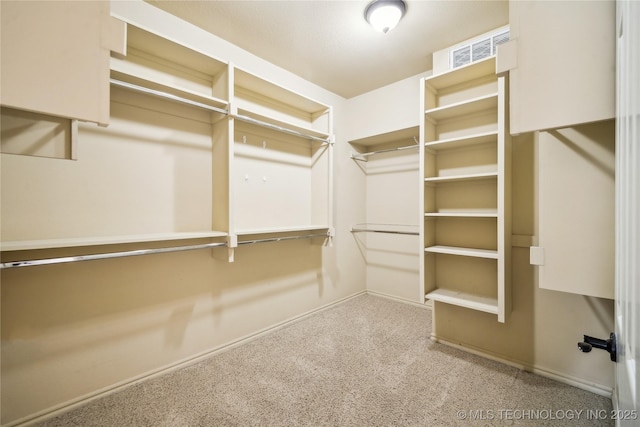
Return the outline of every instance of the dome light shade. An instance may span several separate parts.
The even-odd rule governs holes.
[[[406,10],[406,3],[402,0],[375,0],[368,5],[365,11],[365,18],[376,30],[386,34],[386,33],[394,28],[403,16]]]

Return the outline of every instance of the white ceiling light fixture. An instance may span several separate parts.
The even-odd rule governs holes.
[[[365,10],[365,20],[375,29],[385,34],[396,26],[405,13],[406,11],[406,3],[402,0],[375,0],[369,4]]]

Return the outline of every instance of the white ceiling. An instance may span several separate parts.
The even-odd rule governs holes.
[[[407,12],[398,27],[386,34],[376,32],[364,21],[364,11],[370,0],[263,0],[259,1],[233,0],[146,0],[151,4],[206,30],[254,54],[344,97],[349,98],[432,69],[431,53],[504,25],[508,23],[508,0],[406,0]]]

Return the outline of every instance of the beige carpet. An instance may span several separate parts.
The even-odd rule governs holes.
[[[176,372],[135,385],[39,424],[43,426],[395,426],[446,426],[543,425],[566,426],[613,425],[610,420],[602,419],[595,410],[611,411],[611,401],[603,397],[430,341],[431,315],[429,310],[374,296],[363,295]]]

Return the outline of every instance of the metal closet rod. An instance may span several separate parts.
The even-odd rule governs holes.
[[[372,155],[390,152],[419,148],[419,145],[411,145],[413,146],[408,146],[400,147],[389,149],[379,150],[370,152],[362,153],[352,153],[351,157],[356,160],[361,160],[357,157],[367,157]]]
[[[288,240],[293,240],[307,238],[324,237],[328,237],[328,233],[323,233],[319,234],[310,234],[298,236],[294,236],[278,237],[261,239],[251,240],[238,241],[238,245],[252,244],[257,243],[276,242]]]
[[[195,245],[181,246],[161,248],[136,250],[98,254],[81,255],[75,256],[43,259],[6,262],[0,264],[0,269],[47,265],[75,262],[117,258],[155,254],[206,249],[227,246],[226,242],[219,242],[215,243],[210,243]],[[299,236],[293,236],[274,238],[270,238],[251,240],[238,242],[239,245],[269,242],[317,237],[329,237],[326,232],[321,234],[311,234]]]
[[[366,232],[379,233],[392,234],[413,235],[419,235],[419,232],[399,231],[388,230],[378,229],[372,229],[360,228],[352,227],[351,232]]]
[[[274,130],[292,135],[325,143],[330,143],[329,138],[323,138],[275,125],[246,116],[240,115],[230,115],[228,110],[223,109],[205,104],[200,102],[181,97],[165,92],[147,88],[137,85],[115,79],[110,79],[111,84],[139,92],[166,99],[179,102],[206,110],[228,115],[237,119],[243,121]]]
[[[195,250],[226,246],[225,242],[211,243],[197,245],[181,246],[163,248],[147,249],[97,254],[83,255],[34,260],[7,262],[0,264],[1,269],[22,267],[44,265],[57,264],[74,262],[127,257],[154,254],[163,253],[185,251]]]
[[[228,114],[227,110],[212,106],[196,101],[181,97],[165,92],[147,88],[115,79],[110,79],[111,84],[139,92],[162,98],[180,102],[186,104],[207,110],[223,114]]]
[[[254,124],[263,127],[278,131],[284,133],[317,141],[324,143],[330,143],[329,139],[306,134],[305,133],[290,129],[279,126],[266,122],[242,115],[230,115],[234,118],[245,122]]]

